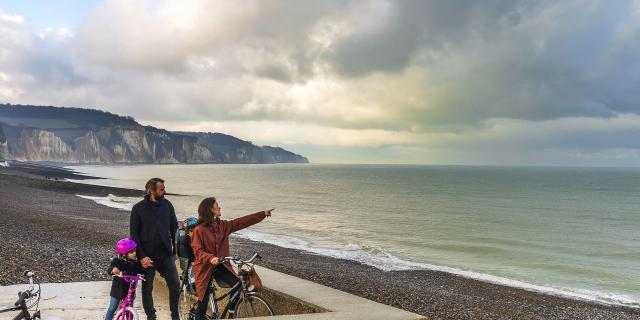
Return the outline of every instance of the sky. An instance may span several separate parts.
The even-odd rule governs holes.
[[[464,0],[431,1],[327,0],[254,1],[164,0],[56,1],[0,0],[0,103],[47,105],[92,108],[134,117],[138,122],[171,130],[224,132],[261,145],[277,145],[304,155],[319,163],[382,163],[409,164],[639,166],[640,160],[640,1],[568,0],[564,1]]]

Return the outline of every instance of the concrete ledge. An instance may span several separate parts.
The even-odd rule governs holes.
[[[261,293],[274,307],[279,315],[270,319],[312,320],[333,319],[386,319],[409,320],[426,319],[425,317],[350,294],[331,288],[262,267],[255,266],[263,281],[265,287]],[[109,301],[110,281],[100,281],[98,282],[52,283],[42,284],[42,297],[39,307],[44,320],[94,320],[103,318]],[[155,283],[154,300],[159,319],[170,319],[167,290],[161,283]],[[10,306],[16,301],[18,291],[27,289],[27,285],[0,286],[0,306]],[[144,318],[141,303],[139,286],[135,305],[140,315]],[[12,320],[16,313],[1,313],[0,320]],[[157,275],[155,279],[162,279]]]
[[[321,313],[293,314],[270,317],[276,319],[307,319],[311,320],[332,319],[386,319],[411,320],[426,319],[426,317],[366,299],[309,281],[261,267],[256,266],[256,270],[262,279],[264,285],[268,288],[265,297],[270,292],[282,298],[283,301],[287,301],[286,297],[293,297],[296,304],[301,303],[308,308],[316,308]]]
[[[39,306],[43,320],[90,320],[103,319],[109,303],[109,294],[111,286],[111,281],[93,282],[55,283],[47,283],[41,284],[41,298]],[[0,306],[11,306],[17,299],[17,292],[27,290],[28,285],[13,285],[0,287]],[[165,290],[154,290],[154,302],[160,319],[170,319],[168,304],[168,297]],[[145,319],[141,304],[140,291],[139,285],[135,305],[141,318]],[[7,313],[0,313],[0,320],[11,320],[17,313],[12,311]]]

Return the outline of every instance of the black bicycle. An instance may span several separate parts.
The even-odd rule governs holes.
[[[195,317],[195,306],[197,303],[195,288],[195,281],[194,277],[192,273],[192,264],[189,260],[184,267],[181,276],[180,274],[181,286],[179,305],[179,310],[181,320],[185,320],[189,319],[193,320]]]
[[[262,259],[256,252],[249,260],[243,261],[238,256],[222,258],[222,262],[233,261],[236,265],[239,273],[238,282],[225,293],[216,298],[216,288],[214,276],[209,283],[209,307],[207,311],[207,319],[243,318],[254,317],[271,316],[275,315],[273,308],[268,301],[253,290],[253,286],[248,281],[248,274],[253,268],[255,261]],[[194,287],[186,288],[192,284],[189,280],[190,276],[188,267],[183,273],[183,290],[181,290],[180,303],[180,310],[181,320],[194,320],[197,301]],[[227,297],[229,298],[227,304],[220,313],[219,303]]]
[[[15,320],[32,320],[41,319],[40,312],[37,310],[40,299],[40,284],[36,281],[34,281],[35,277],[35,272],[27,271],[23,274],[29,278],[29,287],[26,291],[18,293],[19,299],[15,302],[14,306],[4,307],[6,308],[0,308],[0,313],[19,311],[21,312],[12,319]],[[35,306],[36,311],[32,316],[28,311]],[[36,301],[33,301],[34,297]]]

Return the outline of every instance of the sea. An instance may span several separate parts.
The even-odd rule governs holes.
[[[292,164],[263,164],[259,165],[215,164],[191,165],[166,165],[69,166],[76,171],[107,179],[83,180],[82,183],[142,189],[150,177],[164,178],[167,191],[175,194],[166,197],[174,204],[179,219],[197,215],[198,204],[206,197],[216,196],[224,218],[230,219],[274,207],[273,218],[239,232],[236,236],[289,248],[304,250],[316,254],[357,261],[384,270],[439,270],[474,279],[570,298],[640,308],[640,168],[506,167],[460,166]],[[104,205],[122,209],[122,219],[127,219],[132,205],[141,199],[112,196],[94,197],[78,194]]]

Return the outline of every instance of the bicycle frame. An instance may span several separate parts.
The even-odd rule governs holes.
[[[27,305],[27,301],[31,298],[36,296],[40,294],[40,289],[34,294],[34,284],[33,277],[36,275],[32,272],[28,271],[23,274],[29,277],[30,286],[28,290],[23,292],[18,293],[19,298],[13,306],[2,308],[0,308],[0,313],[10,312],[15,311],[20,311],[20,313],[15,316],[12,320],[33,320],[41,318],[40,313],[38,310],[31,316]]]
[[[235,285],[227,292],[221,296],[215,299],[215,294],[216,288],[213,277],[212,278],[210,284],[210,297],[209,302],[211,307],[213,319],[225,318],[230,307],[233,303],[231,302],[238,302],[240,294],[240,286],[242,285],[240,281]],[[224,299],[228,296],[237,292],[237,295],[230,297],[229,303],[225,307],[218,318],[218,302]]]
[[[211,315],[206,316],[207,319],[222,319],[228,316],[233,317],[236,310],[231,310],[231,306],[235,307],[254,296],[262,300],[264,305],[268,308],[268,312],[272,315],[274,314],[273,308],[256,292],[249,290],[246,276],[248,271],[244,267],[252,268],[256,259],[262,259],[256,252],[251,259],[244,261],[237,256],[221,258],[221,263],[230,262],[234,262],[239,270],[238,274],[234,274],[238,280],[229,290],[220,296],[216,298],[217,284],[213,274],[209,280],[207,293],[208,295],[208,307],[211,311]],[[182,290],[186,290],[188,283],[188,265],[182,273],[182,282],[181,286]],[[191,319],[198,303],[192,303],[188,312],[183,314],[187,319]],[[220,314],[219,302],[228,297],[230,299]]]
[[[22,310],[13,320],[32,320],[41,319],[40,311],[37,311],[31,316],[26,306],[25,304],[25,306],[21,306]],[[13,310],[16,311],[18,310]]]
[[[212,276],[209,286],[210,286],[209,293],[209,302],[212,312],[212,319],[219,319],[218,311],[219,311],[218,305],[218,301],[222,300],[232,293],[239,290],[240,282],[231,288],[228,292],[221,296],[215,299],[215,293],[217,288],[214,282],[214,278]],[[190,286],[189,273],[188,271],[191,264],[190,261],[182,272],[182,279],[180,288],[183,290]],[[224,318],[229,310],[229,305],[227,305],[220,317]]]
[[[139,280],[144,280],[144,275],[138,274],[134,276],[124,275],[120,276],[124,279],[124,281],[130,284],[127,295],[120,301],[116,314],[117,315],[116,320],[127,320],[128,307],[133,307],[133,303],[135,299],[137,284]]]
[[[252,258],[247,261],[244,261],[238,265],[239,272],[238,281],[228,292],[217,298],[215,298],[215,293],[216,289],[214,277],[212,276],[209,284],[210,288],[210,297],[209,301],[212,311],[213,319],[218,319],[218,302],[232,294],[235,294],[230,297],[229,301],[221,313],[220,318],[225,318],[230,310],[230,306],[237,304],[242,296],[246,297],[247,296],[255,295],[257,293],[247,290],[244,274],[247,272],[241,268],[246,265],[251,266],[252,264],[248,261],[252,261],[259,255],[255,254]],[[239,259],[232,257],[226,257],[225,260],[229,260],[238,261]]]
[[[0,309],[0,313],[10,312],[15,311],[20,311],[20,313],[16,315],[13,319],[14,320],[25,320],[40,319],[40,315],[39,311],[35,312],[33,319],[31,316],[28,310],[25,302],[23,301],[20,305],[11,307],[2,308]]]

